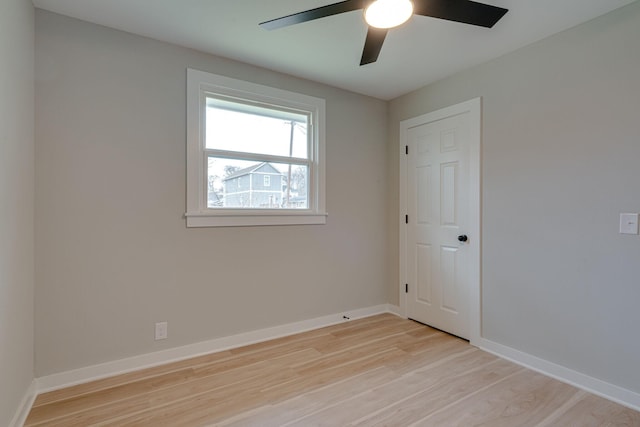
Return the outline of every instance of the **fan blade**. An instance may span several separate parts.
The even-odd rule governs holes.
[[[365,43],[363,50],[360,66],[375,62],[377,61],[380,52],[387,34],[389,30],[369,27]]]
[[[508,9],[489,5],[468,0],[414,0],[414,14],[438,18],[453,21],[484,27],[491,28],[507,13]]]
[[[262,28],[269,30],[277,29],[321,18],[361,9],[362,9],[364,5],[363,0],[347,0],[341,2],[320,7],[279,18],[263,22],[259,24]]]

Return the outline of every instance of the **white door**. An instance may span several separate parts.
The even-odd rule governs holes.
[[[468,108],[457,109],[451,108],[427,115],[404,123],[403,135],[405,144],[406,202],[405,240],[404,263],[406,270],[406,313],[408,317],[466,339],[471,339],[471,305],[474,283],[475,251],[470,248],[478,237],[473,216],[479,211],[473,204],[475,200],[471,193],[475,187],[472,181],[472,140],[476,134],[471,128],[474,120]]]

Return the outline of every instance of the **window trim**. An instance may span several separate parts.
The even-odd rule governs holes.
[[[187,227],[249,226],[282,225],[325,224],[327,215],[325,205],[325,100],[319,98],[192,69],[187,69],[187,210],[185,214]],[[309,209],[224,209],[207,207],[207,191],[208,187],[207,166],[207,157],[205,141],[205,107],[207,93],[267,105],[272,105],[307,112],[311,115],[310,131],[314,133],[309,153],[311,168],[309,172]]]

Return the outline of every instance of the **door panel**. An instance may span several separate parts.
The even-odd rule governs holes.
[[[431,304],[432,298],[431,264],[431,246],[418,244],[417,247],[417,258],[416,262],[418,271],[417,274],[417,299],[422,302],[427,304]]]
[[[434,216],[431,212],[433,208],[431,187],[432,185],[432,169],[430,165],[426,166],[420,167],[417,170],[417,195],[418,199],[417,214],[416,218],[419,224],[423,225],[427,225],[431,223]]]
[[[441,165],[441,184],[440,193],[441,201],[440,205],[441,211],[441,225],[454,227],[458,225],[458,205],[457,200],[458,190],[457,186],[458,182],[458,162],[452,162]]]
[[[458,266],[457,267],[458,248],[452,247],[442,247],[440,257],[441,261],[440,270],[442,293],[442,309],[447,310],[455,314],[458,312],[458,295],[456,271]]]

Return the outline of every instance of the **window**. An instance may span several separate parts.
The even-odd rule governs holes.
[[[322,99],[194,70],[187,69],[187,214],[187,227],[307,224],[322,224],[326,222],[324,186],[324,125],[325,103]]]

